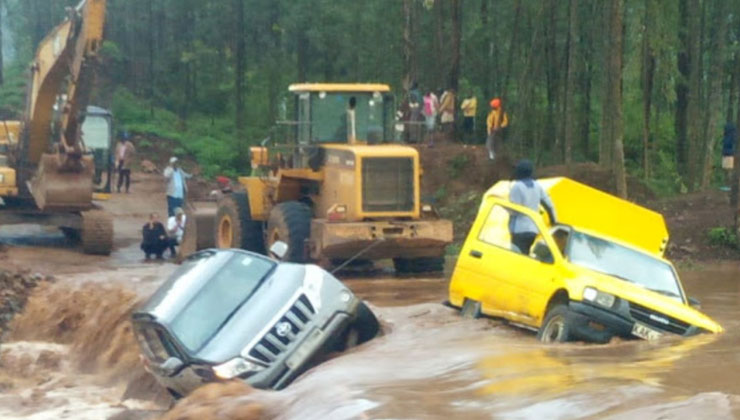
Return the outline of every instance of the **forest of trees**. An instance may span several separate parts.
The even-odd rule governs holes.
[[[666,193],[704,189],[723,181],[718,165],[723,126],[740,118],[740,19],[740,0],[143,0],[108,0],[108,22],[98,103],[112,107],[121,125],[181,140],[184,149],[196,153],[208,166],[208,171],[239,171],[246,145],[261,138],[281,113],[280,103],[290,83],[298,81],[377,81],[391,84],[400,100],[412,81],[418,81],[422,89],[457,88],[461,94],[475,94],[483,106],[492,97],[500,95],[511,118],[509,153],[534,158],[539,165],[594,161],[614,169],[621,194],[626,192],[625,173],[644,178],[656,190]],[[5,51],[14,50],[14,61],[5,60],[0,104],[5,111],[23,109],[23,73],[39,40],[64,17],[64,8],[79,0],[0,0]],[[486,106],[479,107],[479,138],[483,141]]]

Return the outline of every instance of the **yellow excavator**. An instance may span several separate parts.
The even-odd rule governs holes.
[[[85,253],[106,255],[111,252],[113,241],[113,218],[93,203],[94,180],[96,173],[93,154],[83,141],[83,125],[93,84],[95,67],[102,42],[107,0],[83,0],[76,7],[67,9],[67,18],[44,38],[38,48],[30,70],[26,109],[23,121],[0,121],[0,226],[11,224],[33,224],[58,226],[67,235],[80,238]]]
[[[289,245],[286,259],[295,262],[317,261],[340,267],[352,260],[368,261],[392,258],[397,272],[429,272],[443,270],[445,248],[453,239],[452,222],[440,219],[430,203],[422,203],[420,191],[421,167],[417,149],[389,142],[393,139],[395,116],[394,99],[387,84],[352,84],[306,83],[290,85],[289,90],[293,118],[278,123],[271,136],[258,147],[251,148],[253,175],[239,178],[241,190],[228,194],[220,200],[214,215],[204,211],[189,218],[198,222],[185,232],[198,232],[198,247],[242,248],[257,252],[266,252],[277,240]]]

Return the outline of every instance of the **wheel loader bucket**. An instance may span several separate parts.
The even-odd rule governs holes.
[[[91,158],[85,156],[75,163],[76,167],[66,167],[61,160],[61,155],[49,154],[44,154],[39,162],[36,174],[28,183],[28,187],[37,205],[40,210],[53,210],[80,211],[92,208],[94,164]]]
[[[216,215],[217,207],[215,202],[196,202],[186,211],[186,224],[184,236],[178,252],[178,260],[181,261],[189,255],[200,250],[215,247],[215,233]]]

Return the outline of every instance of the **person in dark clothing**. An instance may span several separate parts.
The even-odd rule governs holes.
[[[514,179],[509,195],[509,200],[513,203],[526,207],[538,213],[540,204],[544,206],[549,216],[552,225],[556,224],[555,210],[552,202],[549,196],[542,186],[533,179],[533,165],[531,161],[525,159],[518,162],[515,169]],[[534,240],[539,232],[537,227],[532,219],[522,214],[517,213],[510,217],[509,228],[513,243],[521,253],[528,254]]]
[[[727,122],[724,128],[724,134],[722,142],[722,160],[721,164],[724,171],[725,169],[725,181],[728,186],[731,182],[731,174],[734,167],[734,159],[736,144],[736,126],[731,122]],[[729,190],[731,187],[723,187],[724,190]]]
[[[142,239],[141,248],[144,252],[147,260],[151,259],[151,255],[155,255],[157,259],[163,259],[163,254],[169,244],[167,235],[164,227],[159,220],[159,215],[156,213],[151,213],[149,220],[142,228]]]

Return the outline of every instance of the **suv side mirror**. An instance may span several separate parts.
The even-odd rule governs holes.
[[[541,241],[537,242],[532,250],[532,254],[535,259],[544,263],[550,264],[554,263],[554,258],[550,249],[545,242]]]
[[[161,371],[163,372],[168,376],[172,376],[178,373],[184,365],[183,361],[176,357],[170,357],[163,363],[160,366]]]
[[[688,301],[690,306],[695,309],[701,309],[701,302],[697,299],[692,297],[688,297]]]
[[[271,246],[269,252],[274,258],[282,261],[287,254],[288,250],[288,246],[285,242],[277,241]]]

